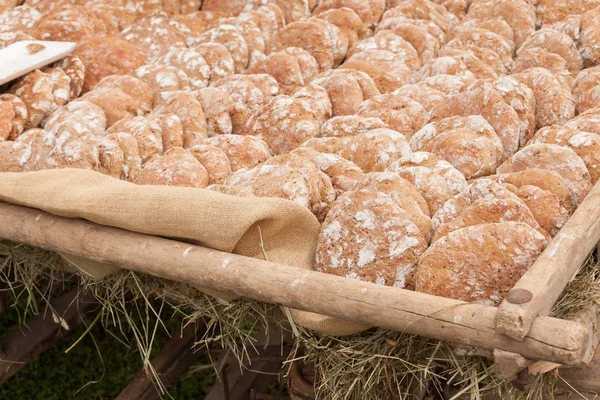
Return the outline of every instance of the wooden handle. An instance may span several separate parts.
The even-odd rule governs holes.
[[[592,333],[580,322],[544,317],[537,318],[523,341],[516,341],[496,332],[494,321],[496,308],[363,282],[213,250],[176,241],[98,225],[85,221],[58,217],[36,210],[0,202],[0,238],[121,266],[128,269],[175,281],[222,290],[257,300],[314,312],[441,340],[489,349],[498,349],[521,354],[525,357],[550,361],[568,365],[579,365],[586,358]]]
[[[500,306],[496,318],[496,328],[498,332],[506,335],[516,340],[522,340],[526,335],[536,317],[548,315],[560,295],[594,248],[600,239],[600,182],[592,188],[582,203],[545,250],[531,267],[520,279]],[[516,301],[510,302],[511,293],[528,293],[528,301],[524,302]],[[524,296],[513,296],[518,299]]]

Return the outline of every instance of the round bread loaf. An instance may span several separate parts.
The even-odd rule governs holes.
[[[418,228],[412,221],[409,214],[401,208],[388,196],[382,193],[368,190],[361,190],[348,192],[340,196],[332,206],[322,227],[317,243],[316,262],[315,267],[317,271],[389,286],[414,289],[413,270],[427,245]]]
[[[433,243],[420,259],[416,274],[416,291],[471,302],[477,302],[497,306],[504,298],[507,293],[534,262],[548,242],[547,238],[529,225],[517,222],[506,222],[470,226],[453,232]]]

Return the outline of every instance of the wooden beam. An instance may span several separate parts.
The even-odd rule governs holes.
[[[495,322],[497,308],[358,281],[218,251],[173,240],[98,225],[90,222],[59,217],[37,210],[0,202],[0,239],[8,239],[51,250],[118,265],[124,268],[179,282],[221,290],[240,296],[404,332],[486,349],[497,349],[520,354],[529,359],[550,361],[568,365],[579,365],[585,359],[592,340],[589,330],[579,322],[546,317],[536,318],[524,339],[517,341],[497,332]]]
[[[205,398],[205,400],[225,400],[252,399],[252,395],[260,399],[260,392],[265,390],[270,384],[277,381],[279,374],[283,374],[282,366],[292,348],[291,344],[292,340],[290,332],[282,331],[279,327],[271,325],[267,336],[263,330],[257,331],[254,336],[256,340],[254,346],[258,352],[251,351],[249,360],[245,359],[241,365],[236,357],[229,352],[225,352],[217,362],[219,377],[218,381]]]
[[[179,334],[171,338],[155,357],[151,361],[151,363],[158,374],[164,387],[168,389],[177,383],[182,375],[191,367],[205,351],[192,351],[197,330],[197,325],[193,324],[188,326]],[[148,376],[146,372],[142,369],[130,384],[117,396],[115,400],[161,400],[163,397],[158,391],[154,383]]]
[[[61,339],[71,333],[73,329],[82,323],[85,313],[98,305],[90,292],[79,298],[79,289],[75,288],[50,303],[54,312],[48,309],[27,320],[23,327],[14,331],[0,343],[0,384],[4,383],[26,366],[28,362],[34,359]]]
[[[523,340],[529,331],[536,317],[548,315],[560,295],[600,240],[600,183],[597,183],[592,189],[581,204],[541,255],[517,283],[501,304],[496,315],[496,328],[498,332],[506,335],[516,340]],[[527,293],[530,299],[526,302],[510,303],[509,298],[512,291]]]

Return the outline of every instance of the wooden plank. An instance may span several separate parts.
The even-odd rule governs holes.
[[[21,329],[17,329],[0,342],[0,385],[24,368],[27,364],[64,337],[70,334],[75,327],[82,323],[85,313],[97,305],[92,293],[86,293],[78,302],[79,289],[75,288],[50,303],[54,313],[47,310],[27,320]]]
[[[526,337],[518,341],[497,332],[495,324],[496,308],[358,281],[218,251],[171,240],[98,225],[85,221],[58,217],[36,210],[0,202],[0,238],[21,242],[46,249],[119,265],[128,269],[175,281],[222,290],[239,296],[364,323],[375,326],[486,349],[497,349],[520,354],[526,358],[549,361],[567,365],[577,365],[583,362],[592,339],[589,330],[579,322],[546,317],[536,318]]]
[[[74,50],[76,43],[72,42],[63,42],[29,40],[16,42],[0,50],[0,59],[3,61],[0,64],[0,85],[11,81],[34,70],[59,60],[63,58]]]
[[[193,324],[186,327],[179,335],[172,337],[160,351],[151,361],[151,363],[158,374],[164,387],[168,389],[177,383],[180,378],[197,360],[205,351],[192,351],[197,330],[197,325]],[[117,396],[115,400],[161,400],[163,397],[158,391],[154,383],[148,376],[142,369],[130,384]]]
[[[498,378],[506,380],[511,380],[515,379],[518,373],[529,365],[530,361],[518,354],[503,351],[495,349],[493,353],[494,361],[494,373]]]
[[[517,340],[523,340],[530,329],[536,317],[548,315],[560,295],[600,240],[600,183],[597,183],[592,189],[578,208],[545,250],[525,274],[520,279],[499,307],[496,317],[496,328],[498,332]],[[528,295],[528,301],[510,302],[511,292],[516,293],[520,292]]]
[[[269,328],[269,334],[265,335],[263,331],[258,331],[254,336],[256,340],[254,346],[258,352],[251,351],[250,360],[244,359],[241,367],[237,358],[229,352],[225,352],[218,361],[219,381],[206,396],[204,400],[250,400],[254,396],[258,395],[272,383],[277,381],[277,374],[283,373],[282,369],[283,364],[292,348],[291,334],[285,331],[282,337],[280,328],[272,325]]]

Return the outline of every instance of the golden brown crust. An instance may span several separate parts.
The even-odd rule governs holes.
[[[86,92],[90,90],[103,78],[110,75],[122,75],[130,73],[147,62],[147,57],[134,45],[116,36],[110,35],[94,35],[81,40],[73,52],[74,55],[80,58],[85,67],[85,80],[83,91]]]
[[[215,136],[204,140],[201,144],[206,144],[216,146],[225,152],[230,162],[232,171],[235,172],[241,169],[250,169],[264,162],[271,157],[271,153],[267,143],[253,136],[245,136],[232,134],[228,135],[224,135]]]
[[[27,112],[27,106],[20,98],[12,94],[6,93],[0,95],[0,105],[2,117],[2,122],[0,122],[0,140],[9,140],[13,141],[17,139],[19,135],[23,132],[25,124],[27,120],[28,113]]]
[[[161,156],[145,164],[135,180],[135,184],[148,185],[156,185],[179,186],[202,188],[208,186],[208,174],[206,170],[194,156],[188,151],[182,148],[174,148],[167,151]]]
[[[572,149],[553,144],[537,143],[526,146],[514,155],[497,169],[498,173],[518,172],[532,168],[539,168],[557,172],[566,180],[567,184],[573,195],[575,205],[579,205],[588,193],[592,186],[590,175],[588,169],[583,161]]]
[[[425,110],[419,103],[407,97],[389,93],[373,97],[361,103],[356,112],[357,115],[369,117],[376,117],[381,119],[389,128],[401,133],[409,138],[424,125],[427,117]]]
[[[471,302],[481,302],[492,305],[498,305],[507,293],[534,262],[548,242],[545,236],[524,223],[505,222],[470,226],[453,232],[433,244],[420,259],[416,275],[416,291]]]
[[[413,274],[420,255],[426,250],[427,244],[416,225],[412,221],[409,214],[401,208],[388,196],[382,193],[368,190],[359,190],[345,193],[339,197],[333,205],[322,227],[318,240],[315,269],[318,271],[389,286],[414,289]]]
[[[232,174],[231,164],[225,152],[221,148],[210,145],[197,145],[188,149],[191,154],[203,165],[207,172],[210,185],[217,184],[223,184],[228,176]]]
[[[322,73],[311,82],[311,85],[317,85],[323,88],[327,91],[332,107],[332,116],[342,116],[355,114],[359,106],[363,101],[380,94],[374,81],[366,74],[360,71],[349,69],[332,69]]]
[[[412,221],[416,224],[424,238],[429,244],[432,234],[432,225],[428,207],[426,201],[414,185],[396,173],[392,172],[373,172],[366,175],[366,178],[357,183],[354,190],[367,190],[377,192],[381,192],[387,195],[399,206],[409,214]]]

